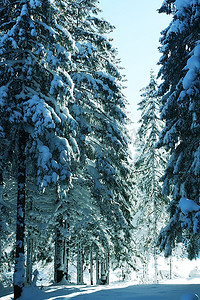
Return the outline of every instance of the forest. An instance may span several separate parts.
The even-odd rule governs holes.
[[[157,260],[162,251],[167,258],[171,256],[180,244],[183,254],[192,260],[199,256],[200,234],[200,51],[200,0],[162,0],[157,12],[172,15],[172,21],[161,33],[159,50],[161,55],[158,75],[150,71],[149,84],[141,90],[141,99],[137,105],[141,114],[134,155],[130,151],[131,140],[128,128],[130,122],[127,109],[129,100],[125,98],[126,77],[118,53],[108,35],[116,28],[100,16],[100,0],[1,0],[0,5],[0,282],[5,286],[14,285],[14,299],[20,298],[24,285],[30,285],[37,276],[35,265],[39,263],[44,270],[51,263],[53,276],[52,283],[71,282],[71,266],[75,267],[77,284],[84,284],[84,270],[89,269],[90,284],[109,284],[109,270],[120,269],[124,280],[132,270],[137,272],[141,265],[146,267],[150,256],[154,259],[154,279],[157,283],[158,267]]]

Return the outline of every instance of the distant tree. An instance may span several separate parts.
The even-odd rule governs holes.
[[[200,189],[200,130],[200,126],[199,122],[200,118],[199,101],[200,88],[199,83],[200,57],[199,32],[199,4],[197,0],[191,1],[187,0],[185,1],[165,1],[164,4],[168,3],[174,7],[174,12],[172,21],[168,27],[162,32],[160,53],[161,51],[162,55],[160,62],[161,67],[158,75],[164,80],[158,89],[162,97],[162,106],[161,117],[166,123],[159,140],[158,147],[164,146],[170,153],[170,158],[167,165],[163,179],[163,193],[166,194],[172,193],[172,201],[169,208],[170,214],[170,220],[168,226],[160,233],[160,240],[161,248],[165,250],[165,256],[170,255],[177,242],[185,241],[188,251],[189,258],[196,258],[199,254],[199,230],[195,229],[199,226],[199,218],[197,212],[183,213],[180,204],[183,198],[190,199],[199,205]],[[185,218],[189,220],[186,223]]]
[[[162,151],[155,148],[156,143],[163,124],[159,118],[160,98],[157,92],[157,84],[154,73],[151,70],[150,77],[150,81],[149,85],[142,89],[141,100],[138,108],[141,112],[141,117],[139,121],[140,126],[138,130],[138,138],[139,136],[138,147],[139,152],[136,158],[135,164],[136,182],[138,188],[136,216],[138,215],[138,221],[139,231],[142,236],[142,242],[148,254],[152,254],[154,258],[155,274],[155,282],[157,282],[157,246],[156,248],[159,229],[165,224],[165,214],[166,198],[162,194],[162,188],[160,179],[163,174],[166,163],[166,154]]]

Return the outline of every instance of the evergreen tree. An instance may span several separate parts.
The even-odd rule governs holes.
[[[8,144],[9,156],[6,151],[1,153],[4,166],[9,162],[17,165],[16,179],[17,183],[17,220],[16,243],[16,258],[14,278],[14,299],[19,298],[25,281],[24,269],[25,200],[26,184],[29,177],[35,177],[38,185],[43,192],[49,184],[58,184],[61,198],[70,183],[70,158],[72,153],[70,143],[74,143],[72,137],[75,132],[76,123],[70,115],[67,109],[67,104],[72,94],[73,83],[67,71],[71,64],[69,51],[73,51],[74,43],[65,27],[66,17],[59,13],[60,4],[47,1],[36,1],[16,2],[14,6],[12,1],[2,2],[0,7],[1,25],[0,47],[1,67],[0,71],[1,77],[0,88],[1,100],[0,104],[2,113],[1,118],[1,132]],[[29,169],[29,161],[33,162],[33,169]]]
[[[199,4],[197,0],[187,1],[165,1],[164,5],[169,2],[169,5],[174,6],[175,10],[172,21],[168,27],[162,33],[160,50],[162,54],[160,62],[161,66],[159,74],[163,81],[159,88],[162,98],[162,106],[161,117],[166,123],[159,140],[158,147],[163,146],[170,151],[170,158],[167,165],[163,179],[163,193],[167,194],[172,193],[173,199],[170,205],[170,220],[168,226],[160,233],[160,240],[161,248],[165,250],[165,255],[170,255],[173,247],[179,242],[184,240],[187,246],[189,258],[193,258],[198,256],[199,250],[198,239],[199,241],[199,230],[196,229],[199,225],[199,218],[198,213],[195,209],[190,211],[184,211],[182,204],[188,205],[191,201],[199,205],[200,189],[200,148],[199,139],[200,135],[199,124],[200,117],[199,102],[199,95],[200,91],[199,80],[200,60],[199,29]],[[191,199],[184,203],[185,199]]]
[[[160,181],[160,178],[163,174],[165,163],[165,156],[164,151],[159,151],[155,146],[159,136],[162,127],[162,123],[159,119],[159,114],[160,98],[157,93],[157,83],[153,72],[150,73],[150,82],[148,86],[142,89],[142,95],[141,93],[142,100],[138,105],[141,112],[141,119],[139,120],[140,126],[138,131],[139,143],[139,153],[136,158],[135,167],[135,171],[137,175],[137,179],[136,179],[138,190],[138,202],[136,214],[139,214],[138,220],[139,224],[139,232],[142,236],[142,242],[146,251],[147,251],[149,257],[151,253],[154,257],[155,277],[155,282],[157,282],[157,247],[156,247],[159,228],[164,224],[165,216],[163,213],[166,203],[166,199],[162,195],[162,189]],[[140,227],[144,228],[144,223],[145,225],[146,231]]]
[[[75,102],[70,111],[79,125],[79,132],[77,136],[77,141],[80,151],[80,171],[76,173],[85,174],[92,193],[92,198],[96,200],[96,204],[104,221],[104,230],[111,228],[109,235],[112,235],[112,244],[116,246],[120,235],[117,234],[122,230],[126,232],[125,236],[130,237],[129,230],[131,226],[130,222],[131,190],[130,170],[128,158],[128,150],[127,133],[125,127],[127,120],[125,112],[126,99],[123,94],[122,81],[122,77],[118,69],[118,63],[116,57],[116,51],[105,35],[113,30],[113,26],[106,21],[98,17],[98,1],[80,1],[69,1],[69,8],[71,12],[72,19],[69,25],[69,30],[76,42],[76,46],[78,50],[73,57],[76,66],[74,71],[70,74],[74,82]],[[125,245],[119,243],[114,252],[120,257],[120,253]]]
[[[164,0],[162,5],[160,9],[159,8],[159,13],[161,13],[165,12],[166,14],[170,14],[174,12],[175,8],[175,4],[174,4],[176,0]]]

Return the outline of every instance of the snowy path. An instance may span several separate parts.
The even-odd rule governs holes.
[[[180,300],[183,294],[188,293],[195,293],[200,296],[200,284],[170,284],[148,285],[130,285],[115,284],[108,286],[93,286],[95,287],[88,286],[52,286],[47,288],[43,291],[30,288],[26,289],[26,291],[21,300],[41,300],[45,299],[52,300],[63,300],[67,299],[80,300],[142,300]],[[13,299],[11,294],[6,296],[0,297],[0,300],[9,300]]]

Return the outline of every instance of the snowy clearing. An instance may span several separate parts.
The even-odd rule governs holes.
[[[173,281],[174,285],[170,280],[169,284],[147,285],[133,285],[133,283],[118,283],[112,284],[108,286],[78,286],[74,285],[68,286],[63,285],[61,286],[52,286],[45,288],[42,290],[35,288],[30,287],[25,289],[23,296],[19,299],[24,300],[40,300],[44,299],[53,300],[75,299],[79,300],[100,300],[104,299],[115,300],[127,300],[131,299],[138,300],[174,300],[172,299],[180,300],[186,294],[195,294],[200,295],[200,284],[196,283],[200,281],[196,279],[197,280],[186,281],[182,281],[182,284],[178,283],[181,281]],[[9,300],[13,299],[13,295],[11,290],[6,289],[2,289],[0,292],[0,300]],[[184,297],[185,300],[193,299],[189,295]]]

